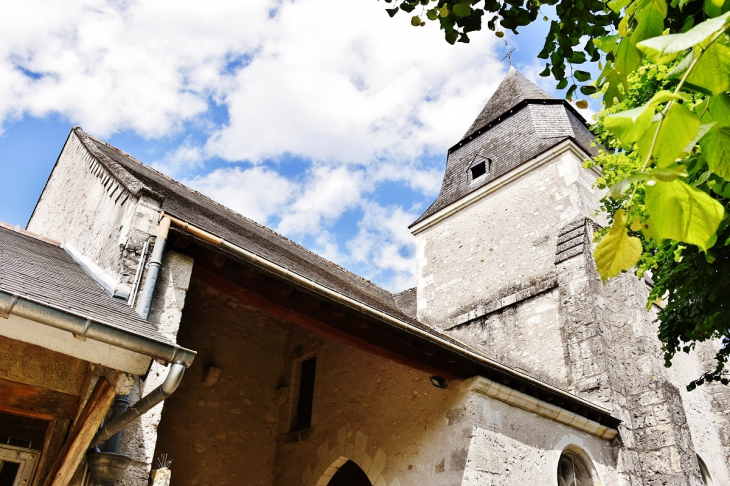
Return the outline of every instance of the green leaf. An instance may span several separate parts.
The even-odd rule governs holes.
[[[659,167],[665,167],[674,162],[683,151],[689,142],[693,140],[699,131],[700,121],[696,114],[692,113],[685,105],[676,102],[671,105],[662,122],[654,146],[652,156]],[[639,150],[643,158],[648,157],[658,122],[654,122],[651,127],[638,142]]]
[[[443,17],[448,17],[449,13],[448,4],[446,3],[444,3],[439,13],[440,16]]]
[[[570,63],[581,64],[581,63],[585,63],[587,59],[584,52],[576,51],[571,56],[569,60]]]
[[[659,36],[644,40],[638,43],[636,47],[647,56],[649,60],[656,64],[666,64],[672,61],[682,52],[706,40],[719,31],[723,29],[730,13],[729,12],[719,17],[708,20],[699,24],[685,33],[679,34],[672,34],[664,36]]]
[[[673,181],[679,177],[685,178],[688,177],[688,173],[686,172],[686,168],[682,165],[676,165],[678,166],[663,168],[658,168],[650,170],[646,173],[652,178],[656,180],[667,182]]]
[[[730,96],[727,92],[717,96],[713,96],[710,100],[709,105],[709,111],[712,118],[718,127],[725,127],[730,126]]]
[[[592,40],[595,46],[604,52],[607,53],[613,52],[617,45],[621,37],[619,34],[615,34],[598,38],[595,38]]]
[[[724,208],[720,203],[703,191],[676,179],[670,182],[658,181],[655,185],[646,187],[645,194],[645,202],[646,210],[649,215],[651,230],[655,238],[676,240],[696,245],[703,250],[707,250],[711,245],[718,227],[724,216]]]
[[[614,64],[614,70],[622,75],[624,80],[636,68],[641,64],[641,54],[637,49],[630,41],[630,39],[624,38],[619,45]]]
[[[414,26],[420,26],[421,22],[421,20],[419,16],[413,16],[411,20],[411,25]]]
[[[667,90],[661,90],[653,95],[648,104],[655,107],[660,104],[675,100],[681,100],[684,98],[680,95]]]
[[[550,66],[548,65],[546,65],[545,69],[538,74],[542,77],[546,77],[550,75]]]
[[[588,96],[589,95],[595,94],[597,92],[597,88],[595,86],[587,85],[585,86],[581,86],[580,89],[581,93]]]
[[[386,9],[387,14],[388,13],[390,17],[393,17],[399,10],[398,6],[394,8]]]
[[[556,88],[560,90],[566,88],[568,85],[568,80],[565,78],[564,78],[560,80]]]
[[[614,221],[610,230],[601,240],[596,247],[594,253],[594,257],[598,271],[604,283],[608,279],[616,276],[623,271],[631,268],[637,264],[642,254],[642,246],[639,238],[629,236],[626,226],[626,217],[623,209],[618,209],[614,215]]]
[[[471,13],[471,7],[470,2],[467,1],[455,4],[453,7],[453,13],[458,17],[468,17]]]
[[[604,124],[605,128],[612,132],[621,142],[628,145],[636,142],[641,139],[650,127],[653,119],[654,111],[652,104],[648,104],[640,107],[610,115],[604,118]]]
[[[692,63],[694,56],[694,51],[690,51],[690,53],[683,58],[678,64],[667,73],[667,77],[674,78],[681,78],[687,70]]]
[[[624,8],[631,3],[631,0],[612,0],[608,2],[608,7],[615,12],[618,13]]]
[[[715,126],[709,130],[700,142],[702,153],[707,161],[709,167],[712,172],[725,179],[730,179],[730,127],[719,127]]]
[[[694,86],[704,88],[713,95],[719,94],[725,91],[730,85],[730,70],[728,67],[730,64],[730,47],[718,40],[703,52],[701,56],[687,78],[686,82]]]
[[[638,24],[635,30],[631,36],[631,41],[634,45],[643,40],[661,35],[664,28],[664,20],[667,15],[667,5],[665,0],[651,0],[648,4],[639,10],[636,16]]]
[[[608,107],[612,107],[615,97],[620,103],[626,96],[619,90],[619,86],[621,83],[620,77],[615,71],[611,70],[607,77],[608,86],[606,89],[603,99],[604,103]]]
[[[643,172],[638,172],[640,173],[633,174],[623,179],[615,184],[609,189],[608,194],[611,198],[618,199],[630,188],[632,184],[648,180],[649,178],[648,174]]]
[[[684,149],[683,152],[688,154],[692,152],[692,150],[695,146],[708,132],[715,124],[714,122],[710,123],[705,123],[700,125],[697,135],[690,141]]]
[[[429,20],[433,21],[437,20],[438,16],[438,14],[436,10],[435,9],[432,9],[428,10],[426,15]]]
[[[590,80],[592,75],[588,72],[579,70],[575,70],[577,71],[574,71],[574,75],[577,80],[581,82],[585,82]]]

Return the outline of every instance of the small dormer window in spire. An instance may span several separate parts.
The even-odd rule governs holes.
[[[473,160],[468,169],[469,182],[474,181],[490,173],[491,167],[491,160],[488,158],[481,155],[476,155]]]

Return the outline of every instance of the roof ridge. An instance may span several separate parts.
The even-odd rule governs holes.
[[[519,70],[514,69],[510,69],[497,88],[482,109],[467,131],[461,139],[462,141],[482,128],[500,117],[511,109],[523,102],[549,99],[554,100],[556,99],[536,84],[528,79],[519,71]]]
[[[96,142],[100,143],[126,157],[148,170],[150,170],[169,181],[193,193],[218,207],[235,216],[243,219],[253,224],[300,249],[305,251],[327,265],[337,268],[346,273],[364,282],[385,292],[392,298],[395,294],[367,279],[316,253],[293,240],[258,222],[214,200],[208,196],[184,184],[141,161],[121,150],[98,138],[85,133],[80,127],[74,127],[79,130],[87,137]]]
[[[22,228],[18,225],[13,225],[0,221],[0,227],[20,234],[52,245],[61,248],[61,242],[30,231]]]
[[[147,186],[131,174],[123,167],[87,142],[90,140],[101,143],[116,151],[124,153],[107,143],[89,135],[80,126],[76,126],[71,129],[77,136],[82,144],[96,160],[102,164],[111,174],[117,180],[130,192],[134,195],[138,197],[145,194],[154,198],[160,201],[164,200],[164,197]],[[131,158],[131,155],[123,154]]]

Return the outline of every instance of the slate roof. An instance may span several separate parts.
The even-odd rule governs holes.
[[[523,100],[534,100],[545,99],[554,100],[555,98],[533,83],[526,78],[517,70],[511,66],[509,72],[473,123],[462,138],[462,140],[466,138],[513,108]]]
[[[162,343],[174,345],[126,304],[112,298],[64,249],[48,240],[25,231],[12,229],[9,225],[0,224],[0,291],[15,295],[48,307],[53,308]]]
[[[441,191],[432,205],[413,223],[411,227],[467,195],[562,142],[569,139],[575,141],[589,156],[598,153],[590,145],[593,137],[584,120],[568,102],[554,98],[512,68],[465,135],[463,139],[449,150]],[[467,171],[477,154],[491,159],[490,173],[472,182]]]
[[[163,211],[211,233],[319,284],[386,314],[449,343],[455,348],[460,348],[482,357],[485,362],[497,363],[482,352],[437,330],[418,321],[416,317],[416,289],[409,289],[398,294],[394,294],[370,282],[319,256],[268,228],[257,223],[217,203],[205,196],[166,176],[102,141],[88,135],[78,126],[73,131],[96,159],[114,174],[121,174],[126,180],[133,179],[138,194],[146,194],[161,201]],[[571,400],[580,400],[581,407],[586,406],[614,421],[603,409],[560,389],[559,394]],[[540,381],[499,363],[499,369],[510,370],[509,375],[532,386]]]
[[[198,192],[168,177],[102,141],[88,135],[81,128],[75,127],[73,131],[90,151],[104,166],[116,171],[122,170],[132,177],[143,191],[162,200],[162,209],[166,212],[210,232],[311,280],[397,318],[409,321],[415,321],[399,309],[392,293],[361,277],[323,258],[268,228],[217,203]]]

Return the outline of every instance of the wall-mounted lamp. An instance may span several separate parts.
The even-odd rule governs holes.
[[[431,376],[430,380],[433,386],[444,389],[446,389],[448,385],[448,383],[446,379],[442,377],[436,376]]]

